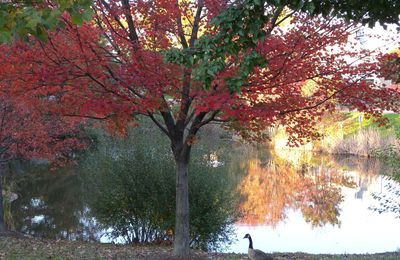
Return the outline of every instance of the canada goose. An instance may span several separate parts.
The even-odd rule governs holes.
[[[252,239],[249,233],[244,236],[244,239],[247,238],[249,239],[249,243],[248,254],[249,259],[254,260],[273,260],[273,258],[262,251],[257,249],[253,249],[253,244]]]

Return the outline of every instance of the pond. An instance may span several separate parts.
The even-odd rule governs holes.
[[[248,232],[252,235],[255,247],[266,252],[303,252],[320,254],[373,253],[400,250],[400,242],[398,238],[398,232],[400,228],[400,217],[392,212],[385,212],[384,207],[380,203],[384,199],[378,200],[383,193],[387,199],[392,199],[400,205],[399,193],[400,189],[400,184],[378,173],[390,171],[378,160],[353,157],[323,157],[316,155],[303,156],[304,154],[290,152],[283,158],[296,158],[298,163],[305,159],[314,166],[312,179],[316,180],[321,175],[330,176],[314,182],[322,193],[318,195],[314,190],[309,200],[290,202],[291,196],[296,194],[283,194],[284,187],[279,188],[280,192],[269,199],[265,199],[270,195],[262,192],[255,201],[269,201],[263,205],[257,205],[258,209],[262,213],[256,221],[244,221],[236,225],[238,239]],[[235,243],[225,250],[245,254],[248,244],[247,239],[240,239]],[[259,191],[260,185],[264,190],[270,189],[275,185],[268,181],[264,185],[265,179],[258,179],[255,185]],[[261,174],[274,178],[269,167],[259,169]],[[286,175],[289,170],[278,166],[277,171],[279,175]],[[285,208],[275,209],[281,199],[285,200]],[[287,181],[282,185],[287,187],[291,185],[291,181]],[[322,207],[318,206],[318,199],[322,199]],[[295,185],[302,186],[298,178]],[[293,188],[289,188],[288,193],[293,192]],[[248,175],[255,174],[249,171]],[[276,206],[272,208],[267,204]],[[323,188],[324,185],[331,188]],[[307,192],[311,192],[309,186]]]
[[[246,233],[251,233],[256,248],[269,252],[345,253],[373,253],[400,250],[400,241],[397,236],[400,229],[400,217],[389,210],[382,202],[399,201],[400,184],[380,174],[393,171],[379,160],[366,158],[325,156],[304,152],[285,150],[273,151],[263,148],[236,145],[231,151],[236,155],[222,159],[215,153],[208,153],[207,159],[211,168],[224,167],[236,181],[235,192],[240,195],[240,202],[236,210],[241,214],[230,237],[234,242],[230,245],[213,249],[223,252],[247,253],[248,239],[242,239]],[[5,215],[9,227],[30,235],[44,238],[111,242],[123,242],[123,239],[111,239],[106,235],[114,230],[100,225],[87,200],[88,185],[82,177],[82,170],[72,167],[51,171],[46,166],[18,166],[13,168],[12,173],[6,181],[5,188],[19,196],[13,201]]]

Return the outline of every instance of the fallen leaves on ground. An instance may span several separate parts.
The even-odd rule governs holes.
[[[165,259],[169,260],[180,259],[173,256],[172,247],[156,245],[126,245],[104,244],[74,241],[54,240],[49,240],[29,237],[25,237],[17,233],[0,233],[0,259],[145,259],[158,260]],[[301,253],[276,253],[270,255],[276,259],[371,259],[400,259],[400,252],[394,252],[392,253],[387,253],[368,255],[316,255]],[[243,254],[239,254],[209,253],[201,251],[193,250],[188,259],[231,259],[236,260],[243,259],[247,259],[247,255]]]

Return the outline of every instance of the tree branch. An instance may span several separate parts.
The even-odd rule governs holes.
[[[171,141],[172,139],[172,138],[170,134],[166,128],[150,113],[150,112],[146,115],[149,116],[152,121],[158,126],[160,130],[170,138]]]
[[[180,1],[176,0],[176,7],[179,13],[176,19],[178,30],[178,34],[182,45],[185,49],[189,47],[188,46],[184,33],[182,22],[181,15],[181,11],[179,7],[179,2]]]
[[[340,93],[344,92],[347,89],[351,87],[368,76],[370,76],[370,74],[366,74],[368,75],[364,75],[362,78],[358,79],[350,84],[345,86],[342,88],[336,91],[322,100],[312,105],[298,108],[281,111],[280,110],[279,115],[284,115],[290,113],[297,112],[305,110],[309,110],[314,109],[321,105],[330,100],[336,96]]]
[[[139,40],[134,23],[131,13],[130,4],[129,5],[129,0],[121,0],[122,5],[125,10],[125,17],[127,21],[129,30],[129,37],[131,41],[135,44],[139,44]]]
[[[178,117],[176,126],[178,131],[182,131],[182,135],[185,128],[185,124],[188,114],[191,103],[190,92],[190,88],[191,84],[190,80],[191,76],[191,70],[186,68],[185,67],[183,74],[182,92],[181,95],[181,104]]]
[[[197,36],[201,19],[201,15],[204,4],[204,0],[198,0],[198,7],[195,15],[194,22],[192,29],[192,33],[189,42],[190,47],[194,47],[195,41],[197,40]]]
[[[288,15],[279,21],[279,23],[276,23],[277,20],[284,9],[284,6],[279,6],[275,11],[273,17],[271,21],[271,26],[267,31],[267,35],[270,35],[273,29],[277,26],[283,21],[289,17],[290,16]],[[295,12],[293,12],[289,15],[292,15]]]

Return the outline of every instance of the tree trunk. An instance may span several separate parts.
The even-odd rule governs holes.
[[[188,164],[187,160],[181,159],[176,159],[176,211],[175,226],[174,249],[174,255],[182,257],[189,255],[190,251],[189,242],[190,242],[189,233],[189,201],[188,178]]]
[[[4,212],[3,196],[2,179],[2,170],[0,166],[0,232],[6,231],[5,230]]]

